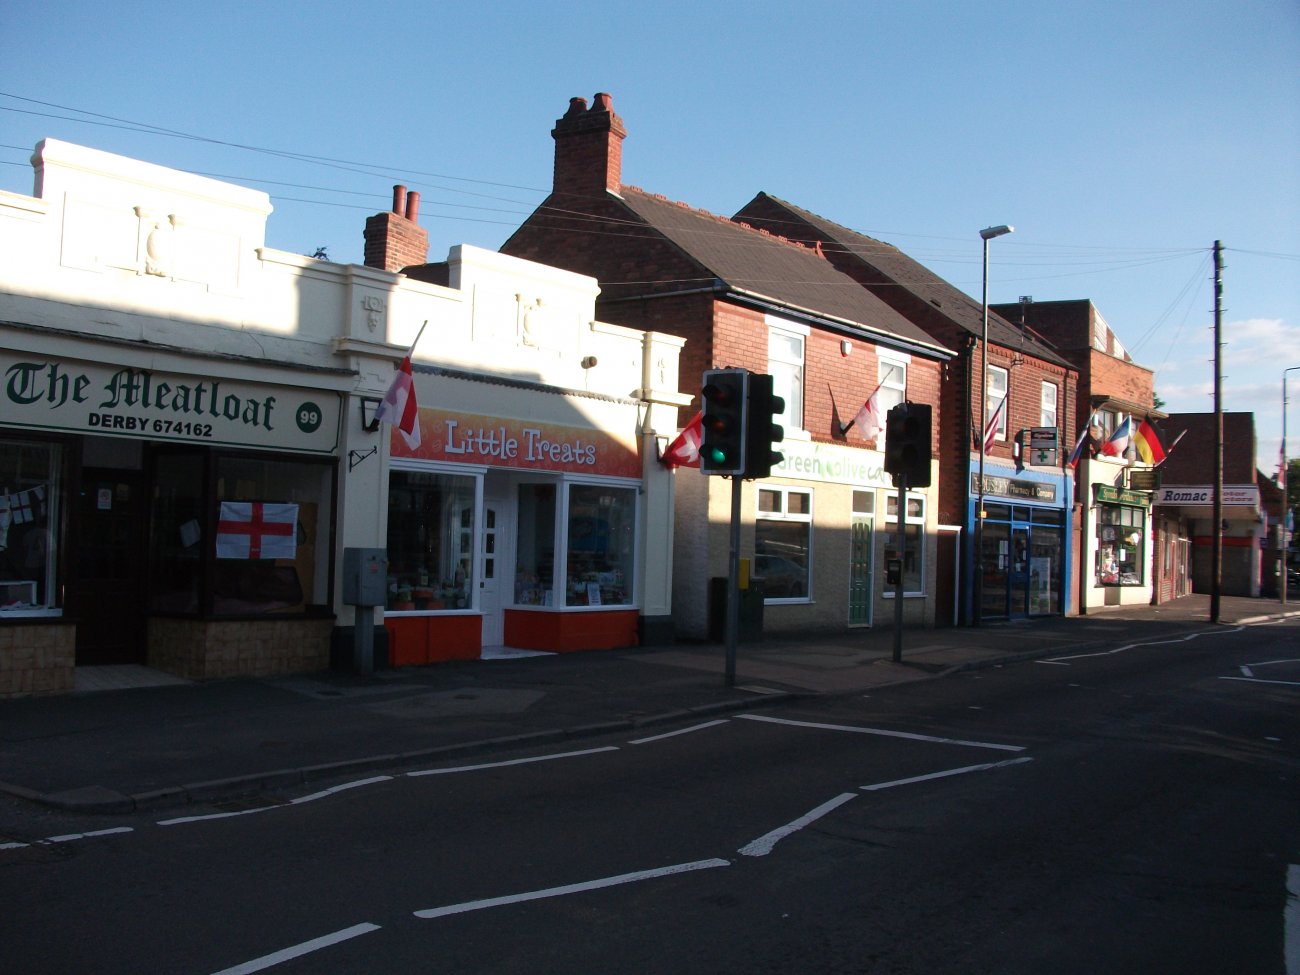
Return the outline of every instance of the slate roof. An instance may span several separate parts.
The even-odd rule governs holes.
[[[814,228],[823,249],[838,248],[853,254],[907,291],[936,308],[959,327],[978,337],[982,334],[982,309],[980,303],[892,245],[848,228],[772,195],[760,192],[757,199],[765,199],[789,211]],[[1030,330],[1023,330],[990,309],[988,331],[989,343],[1018,350],[1059,366],[1075,368],[1047,342]],[[790,236],[804,237],[804,227],[792,222]],[[744,220],[743,209],[735,219]]]
[[[712,214],[633,187],[623,186],[620,194],[625,205],[654,230],[719,281],[726,290],[853,326],[869,339],[888,342],[890,335],[945,359],[956,354],[810,249]]]

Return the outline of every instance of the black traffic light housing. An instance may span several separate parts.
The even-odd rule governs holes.
[[[746,416],[749,373],[744,368],[708,369],[703,373],[700,463],[700,471],[706,475],[727,476],[744,476],[746,469]]]
[[[896,485],[905,480],[907,487],[928,487],[931,483],[931,405],[906,402],[890,408],[886,418],[885,470],[892,475]]]
[[[759,479],[769,477],[773,466],[781,464],[784,454],[773,449],[773,445],[782,442],[784,435],[783,427],[773,420],[785,411],[785,400],[773,393],[773,377],[766,374],[752,374],[749,379],[746,432],[747,439],[745,479]]]

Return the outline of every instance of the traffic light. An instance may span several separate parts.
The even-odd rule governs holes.
[[[773,450],[773,445],[783,441],[783,427],[774,422],[774,418],[781,415],[785,409],[785,400],[773,394],[773,377],[765,374],[750,375],[748,393],[746,430],[747,436],[745,478],[754,479],[770,477],[772,466],[782,463],[783,453]]]
[[[744,475],[746,458],[746,403],[749,374],[745,369],[730,368],[706,370],[703,375],[700,462],[701,472],[707,475]]]
[[[886,418],[885,470],[893,476],[896,485],[905,480],[908,487],[928,487],[931,483],[931,405],[906,402],[890,408]]]

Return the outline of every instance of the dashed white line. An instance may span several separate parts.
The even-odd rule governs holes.
[[[629,741],[629,744],[637,745],[659,741],[665,739],[729,723],[726,719],[720,719],[652,736]]]
[[[867,727],[849,726],[791,720],[751,714],[739,714],[738,718],[755,721],[824,730],[829,730],[896,738],[925,742],[1017,752],[1026,750],[1023,746],[956,739]]]
[[[880,783],[859,787],[863,791],[877,791],[952,776],[1020,764],[1032,761],[1031,757],[1021,757],[1000,762],[979,764]]]
[[[0,850],[6,850],[24,848],[39,845],[56,844],[109,835],[134,832],[132,827],[115,827],[81,833],[64,834],[48,837],[30,842],[22,842],[16,841],[0,843]]]
[[[845,793],[818,806],[803,816],[758,838],[740,849],[739,853],[746,856],[763,856],[768,854],[780,840],[809,825],[850,800],[856,798],[855,793]]]
[[[731,865],[729,860],[715,858],[618,875],[595,880],[505,896],[477,900],[412,912],[417,917],[429,919],[554,897],[562,896],[689,872]]]
[[[293,799],[283,803],[277,803],[243,810],[179,817],[158,821],[155,825],[168,826],[238,817],[256,814],[293,805],[297,805],[329,797],[345,791],[381,782],[392,780],[393,776],[381,775],[345,783],[311,794]]]
[[[356,925],[261,957],[217,972],[215,975],[247,975],[267,969],[281,963],[342,942],[366,933],[380,929],[379,925],[366,922]]]
[[[615,746],[605,746],[596,748],[495,762],[441,769],[420,770],[404,773],[409,777],[416,777],[457,773],[543,762],[620,750]]]

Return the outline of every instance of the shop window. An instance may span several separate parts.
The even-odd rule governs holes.
[[[921,495],[907,495],[903,532],[906,543],[905,550],[901,547],[898,525],[898,500],[896,492],[886,496],[886,524],[881,534],[883,556],[886,561],[902,558],[902,583],[904,592],[908,594],[923,594],[925,551],[925,497]],[[891,595],[892,589],[885,594]]]
[[[773,378],[773,393],[784,400],[785,408],[776,421],[788,432],[802,430],[804,425],[804,383],[806,330],[800,331],[794,323],[786,322],[777,325],[776,320],[769,318],[768,349],[768,372]]]
[[[566,606],[624,606],[632,603],[636,524],[636,494],[634,489],[574,484],[568,490]]]
[[[986,421],[997,417],[995,440],[1003,440],[1007,439],[1008,417],[1011,405],[1008,401],[1004,407],[1003,402],[1007,396],[1009,384],[1009,374],[1007,369],[995,366],[988,366],[988,387],[986,393]]]
[[[334,467],[323,463],[283,461],[241,456],[217,456],[216,463],[215,560],[212,579],[213,613],[217,615],[300,613],[326,608],[331,601],[328,589],[329,546]]]
[[[206,453],[159,454],[156,459],[150,524],[151,608],[156,612],[195,613],[200,612],[204,564],[202,541],[205,518],[204,494]]]
[[[812,492],[787,488],[760,488],[758,492],[758,508],[755,520],[755,547],[754,574],[762,583],[766,600],[793,599],[807,600],[811,594],[810,580],[812,527]]]
[[[393,470],[389,479],[387,546],[389,563],[386,609],[390,611],[468,609],[473,605],[476,478],[472,476]]]
[[[514,600],[517,605],[555,606],[554,588],[556,508],[557,487],[553,484],[522,484],[518,490],[518,522],[516,547],[516,572]]]
[[[0,615],[39,614],[56,610],[59,542],[56,529],[60,523],[61,473],[62,452],[59,445],[20,441],[0,441]]]
[[[1143,585],[1143,556],[1145,541],[1145,511],[1139,508],[1104,504],[1097,507],[1097,529],[1098,547],[1096,555],[1096,582],[1100,585]]]

